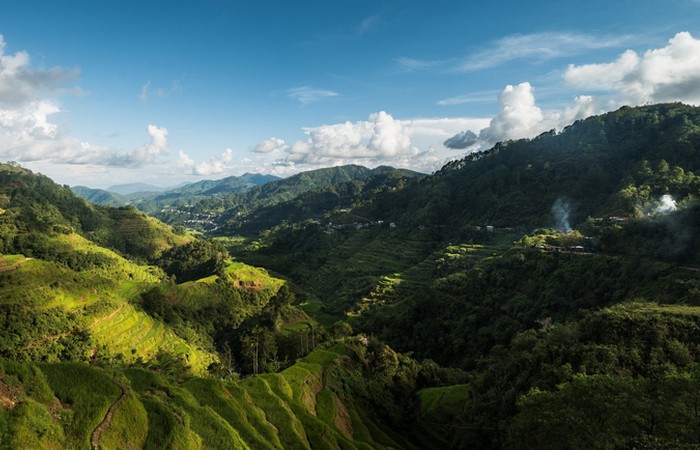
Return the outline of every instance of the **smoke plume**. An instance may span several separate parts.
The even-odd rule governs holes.
[[[555,223],[555,228],[560,231],[567,232],[571,231],[570,220],[569,222],[570,208],[569,202],[559,197],[555,202],[552,207],[552,214],[554,215]]]

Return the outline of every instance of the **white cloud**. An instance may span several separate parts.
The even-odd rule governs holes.
[[[223,173],[228,166],[226,165],[233,160],[233,151],[228,147],[220,156],[212,157],[209,163],[203,162],[194,166],[192,169],[192,174],[205,176]]]
[[[383,164],[427,172],[431,172],[439,168],[449,157],[453,156],[453,152],[443,147],[440,143],[461,130],[468,129],[478,130],[488,125],[489,119],[457,118],[422,118],[406,120],[397,120],[385,111],[371,114],[366,121],[348,122],[307,128],[303,130],[308,139],[297,141],[290,145],[285,144],[281,139],[264,141],[252,150],[265,159],[258,161],[261,171],[266,171],[280,175],[286,175],[323,166],[334,166],[353,163],[371,167]],[[259,148],[271,151],[267,152],[255,151]]]
[[[149,98],[153,97],[153,96],[161,98],[167,97],[174,93],[179,92],[183,89],[179,80],[174,80],[169,87],[165,87],[151,88],[152,84],[149,79],[142,87],[139,95],[139,99],[144,103],[148,102]]]
[[[544,111],[537,105],[533,88],[528,82],[517,85],[508,85],[499,96],[499,113],[491,119],[487,127],[482,128],[477,137],[469,128],[445,140],[444,145],[451,148],[460,149],[478,145],[478,148],[487,148],[500,141],[525,138],[531,138],[551,129],[559,130],[575,121],[600,112],[600,107],[594,98],[590,96],[580,96],[575,98],[573,104],[560,110]]]
[[[147,128],[148,133],[151,137],[151,142],[143,145],[129,152],[125,155],[115,155],[110,163],[116,165],[139,166],[157,163],[160,157],[170,153],[167,144],[168,129],[164,128],[160,128],[155,125],[149,124]]]
[[[289,147],[284,140],[273,137],[256,145],[252,150],[256,153],[270,153],[284,151]]]
[[[618,103],[636,104],[677,101],[693,104],[700,104],[700,41],[687,32],[680,32],[670,39],[665,47],[646,51],[641,57],[636,52],[629,50],[623,53],[616,61],[609,63],[581,65],[581,66],[570,65],[564,76],[564,80],[572,86],[600,90],[614,91],[619,97]]]
[[[178,165],[184,167],[191,167],[195,165],[195,163],[186,153],[181,150],[178,153]]]
[[[64,89],[63,86],[79,78],[79,70],[67,70],[56,67],[46,70],[37,70],[30,67],[30,58],[27,52],[19,51],[14,54],[5,54],[6,44],[2,35],[0,35],[0,105],[15,105],[34,100],[43,94],[62,93],[67,92],[80,93],[80,89]]]
[[[498,94],[498,91],[485,91],[483,92],[479,92],[463,95],[451,97],[439,100],[437,104],[441,106],[451,106],[464,104],[481,103],[491,103]]]
[[[459,66],[457,70],[466,71],[473,71],[496,67],[511,61],[524,59],[535,60],[548,60],[585,53],[590,50],[617,47],[631,40],[629,36],[616,37],[610,36],[596,36],[583,34],[560,32],[546,32],[523,35],[508,36],[496,41],[487,48],[472,55]]]
[[[307,141],[296,141],[289,150],[289,160],[296,163],[314,163],[321,164],[331,162],[335,160],[349,160],[365,158],[378,160],[389,159],[401,154],[410,154],[413,150],[408,132],[402,123],[396,120],[388,113],[383,111],[369,115],[368,121],[352,122],[308,128],[303,131],[308,135]]]
[[[543,131],[544,114],[536,104],[532,86],[526,82],[515,86],[508,85],[499,96],[500,111],[491,121],[489,127],[481,131],[480,138],[484,141],[494,143],[498,141],[528,137],[533,137]]]
[[[337,96],[340,95],[336,92],[328,90],[314,88],[307,86],[293,88],[286,90],[286,96],[300,102],[303,106],[317,102],[323,99]]]

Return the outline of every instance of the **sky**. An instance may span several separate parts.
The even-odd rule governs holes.
[[[552,129],[558,130],[578,119],[630,105],[677,101],[700,106],[700,0],[489,1],[478,4],[461,0],[403,0],[229,1],[199,0],[143,1],[24,0],[4,2],[0,10],[0,161],[13,161],[64,184],[103,188],[117,184],[144,182],[166,187],[202,179],[215,179],[252,172],[286,176],[302,171],[343,164],[388,165],[431,173],[448,161],[508,139],[529,138]]]

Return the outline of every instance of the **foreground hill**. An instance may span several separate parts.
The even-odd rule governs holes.
[[[130,208],[115,208],[92,206],[46,178],[10,164],[1,167],[3,238],[0,259],[0,440],[3,448],[359,448],[414,448],[444,444],[444,438],[426,433],[402,435],[405,423],[414,422],[413,409],[420,406],[419,389],[466,380],[461,372],[440,369],[434,363],[422,364],[397,354],[376,340],[343,337],[352,332],[341,326],[333,335],[297,306],[306,296],[286,281],[269,275],[265,270],[228,260],[218,244],[174,233],[169,227]],[[238,381],[238,373],[257,375]],[[441,404],[430,401],[431,412]]]
[[[241,381],[195,378],[174,380],[170,375],[177,366],[161,367],[156,371],[143,368],[101,368],[72,363],[21,364],[0,360],[0,437],[7,448],[93,448],[265,449],[315,448],[375,449],[420,448],[414,436],[397,434],[389,426],[393,415],[402,416],[402,407],[412,405],[405,395],[413,391],[421,369],[409,360],[399,358],[390,349],[350,341],[315,351],[279,373],[251,377]],[[457,409],[465,404],[465,396],[454,405]],[[437,435],[431,443],[440,445],[441,439]],[[432,410],[440,408],[431,402]]]

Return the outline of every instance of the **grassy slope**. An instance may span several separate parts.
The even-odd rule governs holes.
[[[129,262],[112,251],[96,245],[77,234],[52,236],[51,245],[59,252],[105,255],[108,265],[78,272],[59,264],[18,255],[0,255],[0,303],[5,311],[15,308],[30,309],[29,315],[47,317],[52,326],[22,327],[21,333],[6,345],[14,350],[27,352],[27,357],[42,356],[39,350],[47,344],[61,346],[61,340],[79,331],[88,332],[94,344],[91,354],[108,358],[117,358],[131,364],[138,360],[148,362],[159,352],[165,352],[182,360],[197,374],[205,374],[208,366],[219,358],[210,349],[179,337],[167,324],[141,310],[137,303],[141,293],[157,285],[164,286],[171,297],[195,309],[214,305],[222,300],[217,296],[215,286],[216,276],[180,285],[165,285],[160,281],[158,269]],[[234,261],[224,272],[244,289],[269,292],[268,298],[283,284],[282,280],[272,277],[265,271]]]
[[[112,371],[75,363],[30,364],[0,363],[0,380],[10,380],[16,389],[15,407],[0,409],[0,434],[3,442],[9,442],[8,448],[22,448],[22,443],[4,440],[13,424],[22,423],[26,442],[38,443],[37,448],[88,448],[91,434],[120,395],[120,383],[128,388],[128,395],[116,409],[101,441],[102,447],[139,448],[167,448],[336,449],[415,448],[370,417],[362,408],[346,398],[337,376],[350,361],[345,355],[349,349],[343,345],[337,345],[327,350],[317,350],[280,373],[251,377],[239,382],[225,382],[213,379],[193,378],[183,382],[174,382],[153,371],[135,368]],[[25,405],[32,405],[34,410],[28,411]]]

